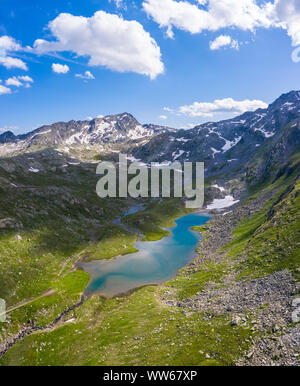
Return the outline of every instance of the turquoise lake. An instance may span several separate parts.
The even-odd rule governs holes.
[[[153,242],[141,241],[136,242],[135,247],[138,252],[118,257],[114,259],[97,261],[79,264],[79,266],[91,275],[91,280],[85,292],[87,296],[98,294],[108,298],[127,293],[131,290],[142,286],[161,283],[174,277],[179,269],[187,265],[196,255],[196,248],[202,237],[200,233],[189,229],[193,226],[203,225],[211,218],[197,213],[184,216],[175,220],[176,226],[170,229],[171,233],[170,235],[158,241]]]

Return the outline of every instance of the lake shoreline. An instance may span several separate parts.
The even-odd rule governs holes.
[[[146,285],[156,285],[168,280],[176,276],[178,271],[196,257],[196,251],[198,244],[202,236],[190,228],[194,226],[204,225],[211,217],[195,211],[194,213],[182,216],[174,220],[175,224],[173,228],[168,228],[170,234],[157,241],[145,241],[137,240],[134,246],[138,251],[127,255],[117,256],[108,260],[98,260],[86,263],[81,263],[77,264],[77,268],[82,269],[91,276],[91,280],[84,293],[87,296],[97,295],[107,299],[130,294],[133,289],[140,288]],[[183,249],[181,256],[183,255],[183,264],[174,265],[174,255],[176,255],[176,248],[173,255],[169,256],[170,252],[166,250],[172,246],[174,234],[175,232],[178,238],[182,237],[180,230],[178,226],[182,227],[181,222],[187,221],[183,219],[194,219],[184,230],[188,238],[187,244],[183,240],[183,245],[178,244],[178,248]],[[115,283],[116,288],[121,285],[120,283],[123,279],[125,289],[116,290],[111,296],[105,292],[100,290],[95,291],[90,289],[96,285],[96,281],[102,280],[101,275],[108,277],[103,281],[113,279],[119,273],[119,279]],[[143,279],[138,279],[134,273],[132,274],[130,269],[124,265],[133,263],[129,259],[133,259],[134,263],[133,272],[140,269],[146,277]],[[122,265],[128,277],[134,276],[131,280],[137,284],[133,287],[129,284],[122,271]],[[150,279],[149,273],[145,271],[144,265],[148,264],[150,258],[151,262],[148,268],[153,271],[154,279]],[[163,264],[155,272],[152,267],[152,264]],[[166,268],[168,272],[163,278],[161,271]],[[116,266],[116,272],[110,272],[110,266]],[[139,280],[145,280],[146,282],[139,282]],[[188,244],[191,241],[192,247]],[[169,273],[170,269],[172,274]]]

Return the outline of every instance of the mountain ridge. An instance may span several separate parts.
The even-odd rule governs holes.
[[[300,129],[297,99],[290,95],[273,105],[266,118],[247,113],[244,123],[223,124],[224,132],[205,123],[202,134],[197,127],[191,131],[165,132],[146,141],[110,144],[106,147],[85,145],[78,147],[78,153],[70,144],[70,151],[32,146],[16,155],[0,159],[1,200],[0,205],[1,294],[9,307],[21,305],[9,314],[9,322],[0,327],[0,365],[68,365],[161,364],[161,358],[168,358],[168,365],[191,364],[216,365],[299,365],[299,326],[292,324],[293,300],[299,297]],[[205,206],[203,213],[211,209],[213,216],[205,226],[192,228],[204,234],[194,259],[171,280],[156,286],[147,286],[109,302],[97,296],[87,299],[74,311],[91,278],[83,271],[75,269],[79,261],[98,261],[136,252],[135,244],[142,233],[150,241],[167,236],[166,228],[174,226],[173,221],[187,213],[182,199],[99,198],[94,191],[98,178],[95,172],[96,165],[102,158],[117,162],[119,151],[135,153],[148,147],[152,152],[141,154],[147,163],[151,158],[187,160],[186,153],[178,154],[184,145],[196,161],[200,160],[206,149],[216,145],[215,152],[206,152]],[[209,202],[231,194],[238,203],[229,207],[208,207]],[[144,209],[123,218],[133,208],[142,204]],[[275,135],[266,137],[258,128],[269,131],[270,124]],[[235,144],[234,139],[244,131],[244,138]],[[265,127],[256,126],[264,120]],[[58,133],[64,139],[64,129]],[[271,123],[275,114],[277,122]],[[111,336],[117,337],[112,344]],[[50,287],[53,295],[48,297]],[[136,229],[134,233],[125,229]]]
[[[289,124],[294,128],[296,139],[288,153],[293,152],[299,144],[300,110],[300,91],[292,91],[288,94],[283,94],[265,109],[259,109],[253,112],[246,112],[234,118],[217,122],[210,122],[199,125],[189,130],[180,130],[175,133],[165,133],[152,139],[142,146],[133,150],[133,154],[137,159],[141,159],[145,162],[184,161],[190,161],[194,162],[201,161],[205,162],[207,172],[217,174],[222,172],[236,169],[247,163],[259,153],[259,149],[266,143],[275,143],[281,138],[281,134]]]
[[[71,120],[67,122],[58,122],[48,125],[44,125],[27,133],[15,136],[10,130],[0,135],[0,153],[7,153],[28,148],[32,146],[49,147],[60,145],[100,144],[113,143],[118,143],[130,141],[136,141],[151,137],[167,130],[174,130],[163,126],[149,124],[141,125],[130,113],[126,113],[110,115],[103,117],[98,117],[91,120],[87,120],[79,121]],[[10,145],[11,149],[3,150],[4,145]]]
[[[246,112],[230,119],[213,122],[207,122],[187,130],[179,129],[177,130],[167,126],[151,124],[140,124],[132,114],[125,112],[123,113],[97,117],[90,120],[71,120],[67,122],[61,121],[48,125],[44,125],[25,134],[16,135],[11,131],[8,130],[0,135],[0,144],[9,143],[31,139],[36,135],[49,134],[51,129],[61,130],[65,129],[65,136],[60,140],[67,140],[72,143],[71,132],[78,134],[75,129],[81,129],[85,126],[89,126],[89,132],[94,133],[102,123],[102,131],[110,131],[115,124],[118,130],[123,132],[127,129],[135,129],[136,133],[132,132],[126,139],[126,136],[116,138],[121,140],[128,139],[133,140],[155,135],[156,134],[168,132],[180,132],[191,133],[198,130],[200,131],[205,129],[210,130],[217,126],[226,126],[222,129],[228,132],[227,124],[240,124],[252,118],[253,120],[253,115],[264,114],[269,110],[273,111],[279,108],[286,106],[288,110],[292,110],[291,104],[298,102],[300,107],[300,91],[291,90],[290,92],[283,94],[272,103],[265,109],[258,109],[253,112]],[[111,140],[112,137],[108,135],[99,136],[95,135],[94,137],[86,138],[90,143]],[[256,127],[255,131],[259,131],[267,137],[274,135],[273,130],[268,131],[268,127],[264,130],[260,127]],[[75,139],[73,133],[73,144],[82,143],[83,139],[79,136]],[[225,138],[225,145],[223,147],[228,148],[229,144],[226,141],[230,141],[230,138]],[[110,123],[112,126],[108,126],[103,123]],[[253,124],[258,123],[254,119]],[[47,129],[47,133],[42,131]],[[300,111],[298,107],[297,114]],[[70,129],[70,133],[66,132]]]
[[[45,148],[53,148],[62,152],[69,153],[71,147],[74,158],[79,157],[85,152],[85,159],[93,158],[99,154],[99,159],[110,157],[115,158],[117,152],[123,152],[129,155],[131,160],[139,160],[149,165],[152,162],[169,163],[176,161],[205,162],[206,177],[221,177],[225,182],[235,178],[246,182],[251,185],[256,183],[264,173],[269,175],[273,166],[280,169],[280,163],[286,163],[291,155],[300,148],[300,91],[293,91],[281,95],[265,109],[258,109],[253,112],[246,112],[236,117],[218,122],[208,122],[187,130],[180,129],[176,130],[168,127],[149,124],[142,125],[129,113],[115,114],[83,121],[58,122],[51,125],[45,125],[28,133],[16,136],[10,131],[0,134],[0,156],[8,156],[26,151],[33,151]]]

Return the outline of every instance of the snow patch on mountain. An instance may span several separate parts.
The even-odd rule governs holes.
[[[221,187],[216,184],[215,184],[211,186],[218,189],[222,192],[225,192],[225,188],[223,187]]]
[[[185,152],[184,150],[179,150],[177,151],[172,153],[172,157],[174,161],[183,155]]]
[[[215,155],[222,152],[215,149],[216,148],[211,147],[211,151],[213,152],[213,158],[215,158]]]
[[[224,139],[226,143],[225,144],[222,148],[222,149],[224,153],[228,151],[239,143],[242,138],[241,136],[237,138],[232,141],[226,140],[226,139],[222,137],[222,139]]]
[[[28,172],[39,173],[40,171],[41,170],[32,167],[31,166],[28,170],[30,171]]]
[[[234,200],[233,196],[229,195],[222,199],[214,199],[212,203],[209,205],[207,207],[208,210],[219,209],[230,207],[239,202],[239,200]]]
[[[265,137],[265,138],[269,138],[275,135],[275,132],[274,131],[270,132],[266,131],[263,129],[265,127],[263,126],[259,128],[257,128],[254,130],[255,132],[258,131],[262,133]]]

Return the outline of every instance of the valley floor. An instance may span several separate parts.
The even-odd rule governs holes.
[[[207,225],[198,229],[206,236],[197,249],[200,256],[179,272],[176,278],[159,286],[150,286],[136,290],[132,295],[106,300],[96,296],[87,300],[61,317],[55,324],[31,331],[8,350],[0,360],[0,365],[226,365],[300,365],[300,325],[292,322],[293,302],[299,292],[299,181],[286,188],[267,189],[260,194],[235,207],[227,214],[214,217]],[[146,212],[133,215],[132,222],[150,214]],[[81,284],[83,289],[87,284],[84,279]],[[147,228],[147,220],[142,225]]]
[[[49,150],[33,153],[41,173],[33,176],[27,169],[26,162],[34,162],[26,154],[2,161],[0,172],[0,213],[0,297],[6,300],[9,313],[7,323],[0,323],[0,365],[205,365],[300,365],[300,334],[299,323],[293,322],[292,317],[297,311],[296,301],[300,296],[299,285],[300,271],[300,185],[297,159],[276,178],[250,194],[248,198],[211,219],[205,226],[195,228],[206,237],[199,244],[197,257],[172,280],[157,286],[149,286],[138,289],[128,296],[105,299],[98,296],[84,299],[82,295],[90,279],[89,275],[74,268],[76,262],[106,259],[134,252],[135,241],[143,234],[145,240],[154,241],[166,236],[175,219],[188,213],[180,199],[146,201],[144,211],[122,218],[126,228],[112,222],[137,203],[130,199],[99,200],[92,189],[97,181],[94,164],[82,162],[76,165],[62,154]],[[137,234],[126,231],[135,229]],[[68,168],[62,167],[69,161]]]
[[[175,131],[151,125],[142,126],[128,113],[85,122],[58,123],[23,136],[17,137],[8,132],[2,134],[0,166],[0,298],[5,300],[8,313],[6,322],[0,322],[0,366],[79,365],[216,365],[220,366],[271,365],[300,366],[300,286],[300,124],[299,120],[300,102],[298,90],[283,95],[266,109],[246,113],[237,119],[200,125],[190,130]],[[96,296],[87,298],[83,296],[90,280],[89,274],[76,268],[78,262],[89,262],[134,253],[137,239],[156,241],[168,235],[175,219],[189,213],[182,199],[165,199],[99,198],[95,191],[99,178],[96,172],[98,161],[119,162],[119,153],[130,154],[128,161],[139,159],[144,163],[170,161],[203,161],[205,165],[205,201],[208,209],[233,204],[219,213],[203,226],[194,228],[204,236],[197,249],[198,256],[171,280],[160,285],[140,288],[125,296],[106,299]],[[141,212],[122,216],[137,205],[145,209]],[[83,143],[77,143],[75,137],[80,134]]]

